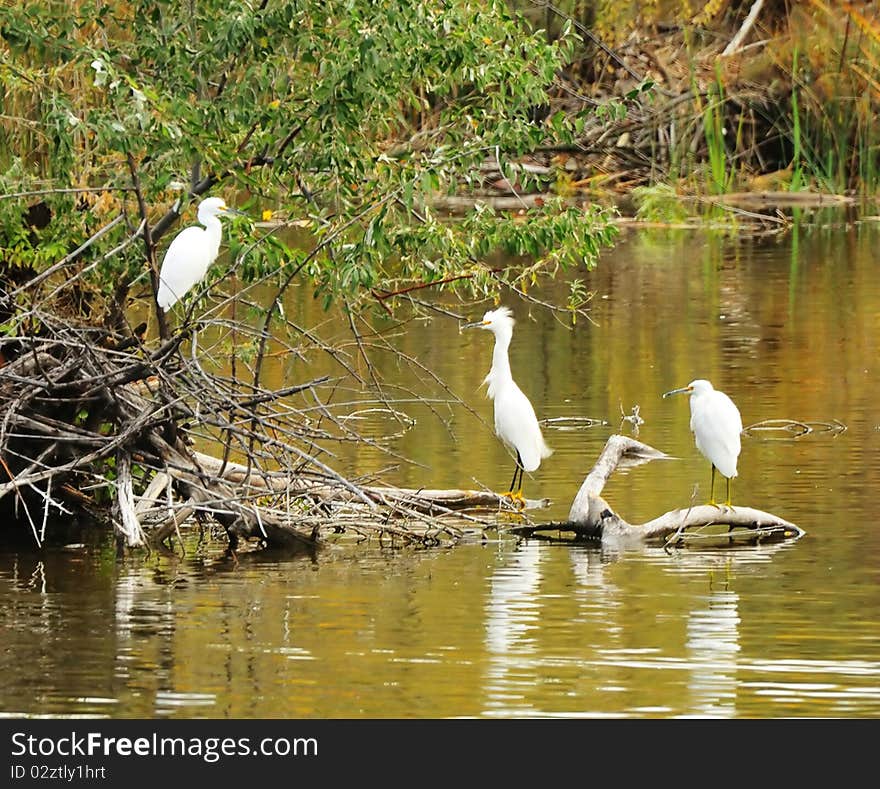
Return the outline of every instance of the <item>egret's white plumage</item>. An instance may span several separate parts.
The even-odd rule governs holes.
[[[492,332],[495,337],[492,366],[484,381],[488,386],[488,396],[493,400],[495,431],[504,444],[517,453],[520,482],[519,489],[515,491],[516,469],[510,491],[521,496],[522,480],[522,470],[529,472],[535,471],[540,465],[542,459],[548,457],[552,452],[545,442],[532,404],[513,379],[508,354],[508,349],[512,338],[514,321],[510,310],[504,306],[495,310],[486,312],[482,320],[467,326],[473,328],[481,328]]]
[[[205,227],[192,226],[185,228],[173,239],[166,252],[160,271],[157,301],[163,311],[167,311],[195,285],[205,277],[210,266],[217,257],[222,237],[222,226],[218,217],[235,212],[227,207],[223,198],[211,197],[201,201],[198,210],[198,221]]]
[[[708,380],[698,379],[691,382],[688,386],[665,393],[663,397],[679,393],[688,393],[690,397],[690,428],[694,434],[696,446],[701,453],[712,465],[712,480],[710,499],[714,505],[714,477],[716,469],[727,478],[728,490],[727,504],[730,505],[730,480],[737,475],[737,463],[741,448],[741,434],[743,427],[740,412],[728,395],[714,388]]]

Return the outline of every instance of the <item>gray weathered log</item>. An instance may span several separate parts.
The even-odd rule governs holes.
[[[592,519],[591,514],[597,505],[595,501],[598,497],[612,473],[619,467],[630,467],[658,459],[669,459],[667,455],[637,440],[621,435],[613,435],[608,438],[602,452],[582,484],[572,504],[569,514],[569,520],[574,523],[586,523]]]
[[[629,542],[679,542],[686,536],[713,526],[727,526],[729,531],[742,528],[764,536],[784,539],[800,537],[804,532],[796,525],[771,513],[745,506],[724,507],[705,504],[671,511],[642,524],[630,524],[618,514],[600,494],[610,476],[617,468],[636,465],[655,459],[669,459],[668,455],[636,440],[622,435],[612,435],[575,497],[566,522],[517,527],[512,531],[525,536],[550,532],[570,532],[580,538]]]
[[[170,476],[163,472],[157,472],[146,489],[137,502],[136,511],[139,515],[152,507],[159,506],[163,503],[164,499],[159,499],[160,495],[164,497],[164,493],[171,480]]]
[[[348,489],[282,471],[258,471],[245,465],[228,461],[224,464],[221,459],[195,451],[193,455],[200,467],[210,474],[221,475],[224,480],[237,485],[247,485],[259,490],[270,490],[276,492],[288,492],[293,495],[308,495],[325,502],[346,503],[357,503],[361,500]],[[359,486],[360,491],[373,501],[380,504],[405,502],[409,507],[424,512],[433,512],[439,509],[459,510],[484,507],[516,509],[508,498],[498,493],[486,490],[456,489],[406,488],[378,486]],[[537,500],[529,500],[526,506],[533,507],[541,506],[544,502]]]

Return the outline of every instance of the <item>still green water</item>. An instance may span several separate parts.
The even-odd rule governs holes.
[[[733,501],[774,512],[807,530],[798,542],[726,550],[588,547],[515,540],[494,531],[450,548],[427,549],[335,544],[308,558],[249,552],[233,562],[218,542],[190,543],[187,557],[117,558],[101,540],[41,553],[6,548],[0,555],[0,714],[136,717],[313,717],[718,716],[880,716],[880,528],[877,523],[880,468],[878,226],[867,222],[830,229],[805,228],[771,239],[728,238],[692,232],[628,232],[584,280],[595,293],[593,319],[570,329],[538,309],[508,300],[518,320],[510,353],[514,375],[543,419],[571,418],[544,428],[554,453],[526,483],[526,496],[553,501],[533,519],[563,520],[577,489],[611,432],[632,432],[621,416],[640,406],[640,439],[677,457],[614,475],[605,496],[630,522],[641,522],[707,494],[709,466],[692,445],[687,399],[661,400],[662,392],[705,376],[739,403],[745,425],[772,418],[815,423],[806,435],[772,433],[745,436]],[[444,379],[474,413],[458,405],[428,377],[378,357],[382,380],[414,423],[388,444],[407,463],[360,444],[338,446],[335,467],[348,474],[381,470],[383,482],[417,486],[505,488],[513,466],[491,431],[491,407],[479,385],[491,361],[491,334],[458,331],[455,319],[439,317],[383,329],[386,337]],[[328,368],[326,360],[279,360],[273,385],[305,380]],[[304,287],[288,304],[311,326],[321,315]],[[367,389],[354,387],[337,397],[339,414],[363,409],[341,403],[370,397]],[[405,389],[436,398],[433,408],[406,402]],[[328,339],[345,336],[346,326],[324,324]],[[387,419],[373,424],[377,436],[388,430]],[[376,417],[360,413],[366,431]],[[587,429],[578,418],[604,421]],[[845,429],[819,429],[838,421]]]

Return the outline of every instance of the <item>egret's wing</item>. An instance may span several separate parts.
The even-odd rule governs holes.
[[[189,227],[180,232],[173,240],[169,246],[162,263],[159,278],[158,304],[165,312],[169,309],[206,275],[208,264],[208,254],[205,231],[198,227]]]
[[[725,477],[737,476],[737,460],[741,450],[741,438],[742,424],[740,412],[731,399],[725,393],[714,391],[711,397],[698,398],[692,411],[691,428],[694,433],[697,447]]]
[[[552,452],[545,442],[533,407],[528,399],[515,383],[512,383],[499,393],[495,401],[495,428],[498,435],[503,441],[518,451],[524,470],[531,472],[538,468],[542,458],[549,456]]]

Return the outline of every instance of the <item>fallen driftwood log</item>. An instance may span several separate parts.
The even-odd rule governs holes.
[[[496,492],[485,490],[456,489],[406,488],[362,485],[357,490],[375,504],[386,504],[393,501],[404,503],[416,510],[432,514],[440,514],[451,511],[485,508],[519,510],[508,498]],[[363,499],[351,490],[295,477],[284,471],[259,473],[243,464],[230,462],[196,451],[193,456],[201,468],[231,483],[277,492],[292,492],[298,495],[306,494],[326,503],[353,503]],[[529,505],[536,508],[545,502],[533,499]]]
[[[839,195],[834,193],[766,191],[753,191],[749,192],[733,192],[709,198],[704,198],[704,202],[737,207],[745,209],[756,210],[766,209],[770,207],[781,208],[799,207],[812,208],[847,205],[855,203],[855,198],[847,195]]]
[[[568,520],[564,522],[515,527],[512,532],[525,536],[568,533],[580,539],[627,542],[646,542],[678,545],[693,539],[720,539],[730,542],[743,534],[750,539],[789,539],[801,537],[805,533],[797,526],[773,514],[749,507],[701,505],[670,511],[642,524],[629,524],[600,496],[604,486],[614,470],[670,457],[663,453],[634,439],[620,435],[611,435],[594,467],[584,480],[572,504]]]

